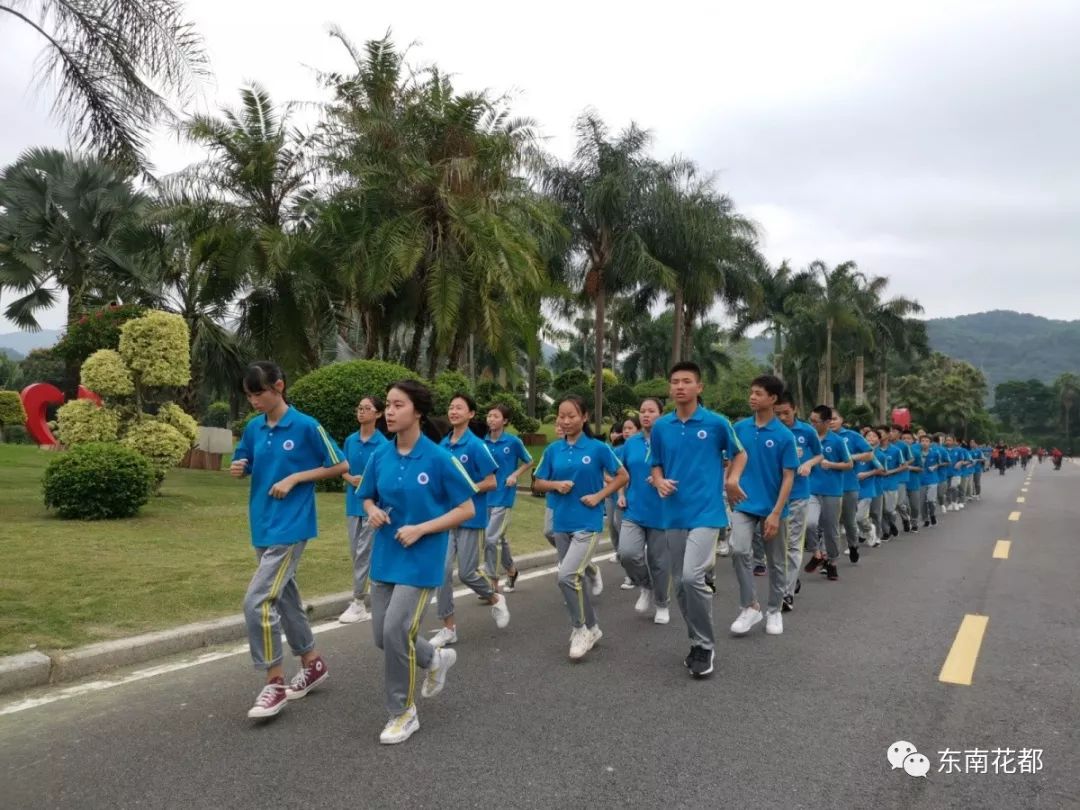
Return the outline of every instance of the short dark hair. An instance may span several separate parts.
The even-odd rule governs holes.
[[[563,403],[571,403],[579,412],[584,420],[583,428],[582,432],[588,437],[592,438],[593,434],[588,420],[589,414],[589,409],[583,398],[577,395],[569,394],[560,398],[555,404],[556,414]]]
[[[698,364],[688,360],[675,363],[670,369],[668,375],[669,380],[675,373],[683,371],[688,371],[694,374],[696,378],[700,381],[702,376],[701,370]]]
[[[258,394],[270,389],[279,381],[287,384],[286,375],[279,365],[271,361],[257,361],[250,364],[245,371],[242,381],[242,386],[245,393],[250,394]]]
[[[663,414],[664,410],[664,406],[659,398],[650,396],[651,397],[645,397],[641,402],[639,406],[639,410],[646,402],[653,402],[656,406],[658,411]]]
[[[822,404],[817,406],[813,409],[812,413],[817,415],[823,422],[827,422],[831,420],[833,416],[833,408],[830,406]]]
[[[488,408],[488,412],[493,411],[498,411],[506,421],[509,421],[512,415],[512,412],[509,406],[504,403],[495,403]]]
[[[790,390],[784,390],[778,397],[776,405],[790,405],[793,409],[797,410],[798,408],[795,398]]]
[[[773,375],[760,375],[751,381],[751,388],[756,387],[760,387],[765,391],[767,395],[776,397],[778,402],[785,389],[783,381]]]
[[[456,399],[460,399],[465,402],[469,410],[475,413],[477,410],[477,403],[468,393],[460,392],[454,392],[449,401],[451,403]]]

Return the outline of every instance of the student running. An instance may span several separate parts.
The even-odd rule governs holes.
[[[515,566],[507,536],[511,513],[516,501],[518,479],[532,465],[532,458],[519,438],[504,431],[511,416],[510,408],[503,404],[496,404],[489,409],[486,418],[488,433],[484,441],[498,466],[496,473],[496,487],[488,495],[488,521],[485,535],[486,547],[485,554],[488,573],[498,591],[500,568],[506,572],[507,580],[502,590],[506,594],[514,591],[519,572]]]
[[[808,542],[814,552],[804,569],[808,574],[823,566],[827,578],[832,582],[839,579],[836,563],[839,557],[839,527],[845,482],[843,475],[854,467],[847,444],[831,427],[833,420],[833,409],[826,405],[818,405],[810,415],[810,423],[816,431],[822,450],[822,461],[813,468],[810,479],[811,500],[807,520]]]
[[[230,472],[234,478],[250,476],[249,517],[251,536],[258,564],[243,601],[251,655],[256,668],[265,672],[266,683],[247,714],[249,718],[263,719],[279,715],[288,701],[302,698],[329,676],[327,666],[316,650],[315,642],[296,582],[297,567],[307,543],[317,535],[315,481],[342,476],[349,468],[342,452],[317,421],[287,404],[285,375],[275,363],[261,361],[248,366],[242,385],[252,408],[261,415],[247,425],[233,455]],[[292,653],[300,659],[300,672],[285,686],[281,637],[283,630]]]

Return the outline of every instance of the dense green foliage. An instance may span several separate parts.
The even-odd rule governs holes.
[[[89,443],[73,448],[54,459],[46,469],[44,477],[44,502],[47,507],[55,509],[61,518],[89,520],[124,518],[134,516],[148,500],[152,491],[154,477],[150,462],[140,453],[115,443]]]

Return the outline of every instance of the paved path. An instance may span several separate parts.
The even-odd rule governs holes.
[[[842,562],[839,583],[804,574],[804,588],[782,636],[720,637],[716,676],[694,683],[680,664],[688,646],[677,610],[669,627],[658,627],[632,613],[634,594],[619,591],[616,565],[604,562],[609,588],[601,598],[602,646],[576,666],[565,658],[569,627],[551,574],[523,581],[512,599],[513,623],[501,633],[471,597],[459,599],[459,660],[441,697],[420,703],[421,731],[401,747],[380,747],[375,740],[382,725],[381,660],[370,643],[370,626],[328,627],[319,637],[333,680],[267,725],[252,725],[244,715],[259,686],[245,655],[232,655],[113,687],[37,691],[0,700],[0,804],[6,808],[55,807],[241,808],[270,806],[347,808],[504,807],[1012,808],[1080,806],[1080,610],[1076,597],[1080,563],[1080,467],[1068,462],[1060,473],[1036,464],[1028,493],[1020,470],[985,477],[983,501],[945,519],[939,528],[867,550],[856,568]],[[938,772],[943,749],[1041,749],[1041,770],[1036,774]],[[938,676],[967,614],[989,617],[970,685],[943,684]],[[886,748],[899,738],[913,743],[931,759],[929,778],[913,778],[887,764]],[[728,562],[720,559],[716,619],[725,630],[735,613],[735,583]],[[1007,560],[992,557],[999,539],[1012,541]],[[435,630],[434,609],[425,624]]]

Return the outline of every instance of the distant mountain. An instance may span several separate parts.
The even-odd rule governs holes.
[[[25,355],[34,349],[51,347],[57,342],[62,334],[61,330],[42,330],[35,332],[15,332],[0,334],[0,350],[9,349],[21,355]]]
[[[24,359],[25,355],[17,350],[2,346],[0,346],[0,355],[4,355],[10,360],[17,362]]]
[[[1034,378],[1049,383],[1066,370],[1080,373],[1080,321],[1061,321],[1013,311],[997,310],[949,318],[930,319],[926,322],[930,348],[946,355],[969,362],[983,371],[988,381],[988,395],[992,401],[995,385],[1010,380],[1026,380]],[[772,338],[765,336],[750,339],[751,352],[756,359],[767,364],[772,350]]]

